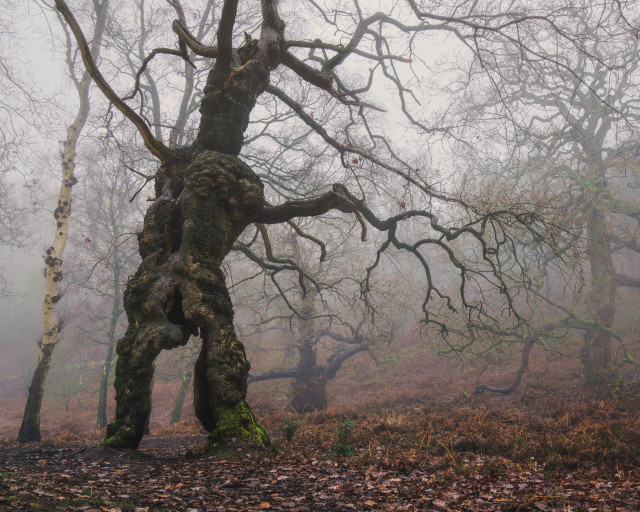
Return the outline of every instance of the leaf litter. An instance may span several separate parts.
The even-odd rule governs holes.
[[[115,450],[100,445],[101,432],[71,437],[64,432],[41,443],[18,445],[12,441],[0,441],[0,511],[182,511],[199,512],[222,511],[496,511],[513,512],[536,511],[590,512],[611,511],[640,511],[640,404],[638,388],[612,401],[604,390],[586,389],[582,392],[532,394],[523,404],[510,397],[448,400],[396,400],[394,405],[367,403],[299,416],[299,429],[285,436],[282,426],[290,416],[265,409],[259,411],[261,419],[273,435],[272,450],[255,448],[236,441],[219,447],[214,453],[204,453],[205,434],[192,420],[159,430],[144,438],[138,450]],[[350,438],[341,429],[347,417],[353,426]],[[335,446],[349,447],[350,456],[338,456]]]

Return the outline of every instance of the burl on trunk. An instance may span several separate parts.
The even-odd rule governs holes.
[[[278,64],[282,26],[277,16],[268,27],[265,22],[260,42],[251,41],[243,47],[219,56],[209,75],[201,108],[202,117],[198,137],[194,145],[164,161],[156,176],[156,200],[147,212],[139,242],[142,264],[128,284],[123,300],[130,327],[117,345],[118,361],[115,384],[117,406],[115,420],[108,426],[105,444],[114,447],[136,447],[141,439],[151,410],[151,385],[154,360],[161,350],[184,345],[192,334],[202,338],[202,349],[195,367],[194,380],[196,414],[209,434],[207,446],[220,440],[232,438],[249,439],[263,445],[269,442],[267,431],[258,423],[245,400],[249,367],[244,350],[234,331],[232,305],[221,268],[222,261],[244,229],[255,220],[256,215],[264,206],[263,185],[254,172],[237,157],[242,147],[244,133],[257,97],[267,85],[270,71]]]
[[[111,446],[137,446],[143,434],[144,425],[151,411],[151,381],[153,374],[153,361],[162,349],[171,349],[186,343],[190,335],[201,335],[202,350],[196,366],[194,378],[196,414],[214,441],[226,437],[251,438],[263,444],[268,442],[267,433],[257,422],[244,402],[249,365],[243,347],[234,333],[232,305],[220,266],[231,246],[263,204],[263,185],[248,166],[234,156],[214,151],[203,151],[187,164],[178,160],[165,164],[156,179],[163,192],[148,211],[139,242],[143,262],[134,277],[130,279],[125,296],[125,307],[129,320],[129,329],[118,345],[119,362],[116,371],[116,419],[109,425],[105,442]]]

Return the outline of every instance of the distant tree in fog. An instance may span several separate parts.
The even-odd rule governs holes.
[[[115,345],[123,330],[123,310],[121,296],[128,277],[139,263],[135,249],[133,226],[141,219],[139,204],[129,202],[140,186],[140,177],[129,171],[125,162],[113,162],[102,153],[84,159],[83,163],[86,168],[75,206],[77,222],[76,253],[76,264],[73,277],[79,290],[89,291],[91,295],[85,304],[85,317],[91,324],[79,328],[79,334],[105,347],[98,392],[97,426],[101,428],[107,425],[107,397],[115,356]],[[122,157],[135,158],[130,154]]]
[[[29,158],[36,145],[35,140],[45,125],[44,118],[48,112],[46,102],[38,93],[36,86],[26,72],[25,65],[19,55],[17,30],[13,21],[19,9],[16,1],[6,0],[0,7],[0,88],[2,95],[0,102],[0,250],[24,246],[31,234],[28,228],[30,208],[21,201],[21,196],[29,198],[28,189],[37,186],[38,179],[31,172]],[[16,292],[10,291],[0,267],[0,298]]]
[[[171,424],[178,423],[182,417],[184,405],[188,389],[193,377],[193,373],[194,365],[197,359],[200,348],[198,343],[193,343],[186,346],[182,353],[178,357],[178,361],[181,367],[181,372],[178,379],[180,383],[173,402],[169,422]]]
[[[525,356],[517,376],[519,381],[528,361],[528,353],[534,345],[560,341],[581,333],[583,344],[580,354],[586,383],[598,383],[612,377],[615,350],[611,343],[617,339],[626,358],[625,334],[614,324],[620,308],[629,309],[637,316],[638,309],[635,303],[621,304],[617,291],[623,287],[640,289],[640,280],[634,271],[639,265],[640,204],[638,200],[640,152],[640,84],[638,31],[623,23],[619,25],[619,39],[598,38],[592,31],[587,15],[600,9],[595,6],[575,15],[576,31],[582,35],[582,51],[571,45],[561,46],[554,60],[525,61],[518,55],[497,56],[503,75],[510,78],[510,84],[498,94],[469,94],[467,100],[474,105],[468,112],[470,122],[483,125],[493,141],[486,146],[495,150],[492,162],[478,178],[533,189],[542,197],[551,198],[556,210],[558,227],[568,235],[553,251],[542,251],[534,246],[520,248],[520,262],[529,277],[513,286],[526,289],[531,322],[527,331],[497,332],[498,338],[524,342]],[[601,24],[620,22],[618,10],[602,12]],[[513,390],[509,387],[497,391]]]
[[[387,343],[392,342],[393,332],[382,332],[381,325],[388,325],[388,319],[378,309],[375,324],[367,315],[357,297],[359,290],[353,281],[350,287],[346,285],[346,259],[356,257],[353,246],[348,252],[347,238],[341,243],[337,242],[323,263],[316,261],[303,253],[299,236],[294,230],[285,235],[286,242],[279,245],[288,252],[289,256],[276,256],[271,252],[272,241],[264,226],[258,226],[262,244],[269,247],[266,261],[255,253],[264,251],[254,238],[254,247],[239,244],[237,248],[261,269],[276,286],[263,286],[264,293],[269,289],[272,293],[261,300],[254,295],[245,299],[244,303],[251,302],[255,313],[253,319],[254,337],[279,339],[286,341],[269,345],[291,355],[285,358],[285,364],[290,367],[295,361],[295,368],[278,369],[249,375],[249,383],[278,379],[292,379],[288,407],[297,413],[324,410],[327,406],[327,386],[347,360],[359,353],[365,351],[383,339]],[[297,279],[279,282],[278,273],[285,271],[287,265],[297,266],[300,273]],[[320,363],[318,352],[321,348],[327,355],[325,364]],[[262,347],[259,339],[256,350],[259,354]]]

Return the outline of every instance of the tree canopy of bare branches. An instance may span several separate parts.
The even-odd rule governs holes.
[[[142,263],[128,284],[123,300],[130,327],[117,345],[116,418],[107,429],[106,445],[136,447],[149,415],[153,361],[160,351],[185,344],[191,335],[199,335],[203,345],[194,371],[195,409],[208,434],[208,446],[233,436],[268,444],[268,435],[245,402],[249,365],[233,324],[233,308],[220,265],[249,225],[295,224],[299,218],[320,218],[304,237],[324,257],[323,232],[333,224],[356,227],[345,231],[372,249],[372,258],[359,283],[360,296],[374,315],[376,306],[370,301],[372,282],[388,255],[407,255],[420,269],[424,285],[421,303],[425,325],[442,334],[464,330],[469,322],[496,324],[508,310],[515,325],[520,319],[508,277],[523,270],[509,258],[518,242],[555,245],[563,230],[546,219],[550,203],[531,201],[521,195],[468,198],[463,184],[456,180],[455,168],[439,170],[433,164],[453,156],[447,153],[458,132],[441,110],[449,108],[430,87],[436,78],[432,47],[467,55],[468,78],[480,73],[499,95],[511,77],[500,67],[504,55],[520,56],[522,77],[536,62],[552,62],[582,83],[587,83],[558,56],[557,47],[570,47],[592,63],[605,60],[589,51],[589,42],[598,37],[615,38],[612,26],[623,25],[622,6],[602,6],[612,13],[605,23],[595,11],[586,32],[573,22],[582,7],[570,2],[531,7],[505,2],[385,2],[277,1],[245,2],[226,0],[206,14],[215,28],[215,38],[200,41],[191,28],[201,26],[197,10],[185,11],[178,0],[168,2],[177,14],[160,47],[145,56],[127,101],[116,82],[102,73],[70,8],[64,0],[54,1],[77,41],[85,66],[104,95],[137,129],[148,149],[161,163],[155,175],[155,195],[138,238]],[[181,147],[141,116],[149,94],[150,73],[159,59],[178,59],[188,69],[195,55],[208,70],[200,104],[200,120],[194,142]],[[299,264],[276,257],[265,243],[265,257],[251,257],[256,265],[302,274]],[[488,305],[489,295],[501,301]]]

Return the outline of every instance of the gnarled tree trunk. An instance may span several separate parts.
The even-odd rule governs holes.
[[[117,345],[118,360],[115,383],[117,407],[115,420],[108,426],[105,444],[114,447],[136,447],[141,439],[151,410],[151,383],[154,360],[161,350],[186,344],[190,335],[200,335],[202,348],[194,370],[194,403],[197,416],[208,432],[207,449],[220,440],[232,438],[250,439],[260,444],[268,444],[268,433],[257,421],[245,400],[249,367],[243,346],[237,338],[233,327],[233,309],[221,267],[222,262],[243,230],[252,223],[264,204],[263,185],[251,168],[237,158],[243,143],[243,135],[257,97],[267,85],[270,70],[278,64],[278,38],[272,27],[274,23],[283,30],[280,20],[269,20],[270,25],[263,25],[263,34],[257,48],[254,42],[224,56],[224,38],[220,34],[222,48],[215,65],[209,75],[201,108],[202,117],[196,144],[163,163],[156,176],[156,200],[147,212],[139,242],[142,263],[125,290],[124,304],[129,322],[127,332]]]
[[[225,437],[252,437],[266,444],[266,432],[261,430],[244,402],[249,365],[242,345],[236,337],[233,325],[233,309],[220,265],[236,239],[250,222],[255,211],[261,208],[264,200],[262,184],[250,168],[235,156],[214,151],[201,151],[197,156],[165,165],[156,177],[161,193],[147,213],[139,242],[142,261],[140,268],[128,284],[124,299],[129,325],[125,337],[118,342],[117,351],[119,357],[116,372],[116,419],[109,425],[105,442],[111,446],[137,446],[151,409],[152,363],[161,350],[186,344],[190,335],[200,335],[203,347],[194,372],[196,414],[214,442]],[[239,410],[243,411],[243,425],[229,425],[230,419]],[[235,435],[225,435],[233,427],[237,430]]]

